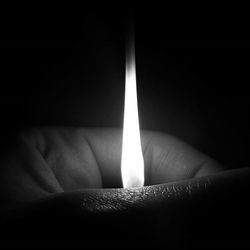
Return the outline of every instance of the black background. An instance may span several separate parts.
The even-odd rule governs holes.
[[[124,94],[125,68],[125,45],[128,16],[132,14],[134,19],[135,31],[137,74],[139,106],[141,128],[162,131],[176,135],[224,164],[228,168],[234,168],[248,166],[248,153],[250,140],[249,131],[249,63],[250,55],[249,47],[250,41],[249,24],[249,6],[244,3],[185,3],[170,2],[134,3],[79,3],[53,2],[47,3],[11,2],[1,3],[0,14],[0,94],[1,140],[2,147],[10,141],[13,134],[26,127],[48,125],[111,127],[122,127]]]

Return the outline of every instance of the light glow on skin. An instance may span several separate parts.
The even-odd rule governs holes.
[[[126,59],[126,71],[125,94],[124,114],[123,129],[122,154],[121,161],[121,170],[123,186],[125,188],[143,187],[144,183],[144,162],[141,145],[140,132],[139,119],[138,112],[137,93],[136,78],[135,55],[134,50],[134,46],[132,45]]]

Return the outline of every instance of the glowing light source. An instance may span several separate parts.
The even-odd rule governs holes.
[[[134,46],[132,45],[126,59],[126,68],[125,103],[124,110],[123,133],[122,153],[121,164],[121,168],[123,187],[125,188],[140,187],[144,185],[144,161],[141,147],[140,130],[138,112],[137,95],[136,76],[135,59]]]

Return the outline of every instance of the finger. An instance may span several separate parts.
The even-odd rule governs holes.
[[[244,230],[243,226],[250,221],[249,214],[250,205],[249,200],[249,187],[250,169],[239,169],[241,170],[226,171],[212,176],[196,178],[189,180],[134,189],[113,189],[81,190],[52,197],[43,201],[40,201],[13,214],[10,214],[4,218],[11,218],[13,221],[7,220],[10,228],[17,228],[16,225],[21,225],[24,231],[23,224],[32,231],[38,224],[41,229],[48,233],[52,231],[60,234],[91,233],[97,237],[97,233],[103,235],[105,231],[109,236],[116,232],[129,232],[132,238],[134,232],[137,238],[140,234],[144,236],[146,232],[150,238],[157,237],[166,243],[174,237],[175,241],[174,244],[181,242],[182,237],[189,235],[193,240],[193,245],[201,237],[208,237],[210,244],[213,237],[227,237],[228,241],[233,234],[233,238],[239,237],[244,240]],[[164,238],[161,234],[161,231],[164,232]],[[12,223],[17,223],[14,227]],[[21,223],[23,219],[25,223]]]
[[[155,132],[143,131],[141,134],[141,140],[145,166],[145,184],[157,184],[180,180],[194,177],[195,176],[199,177],[215,173],[221,170],[221,166],[210,158],[183,142],[172,136]],[[120,167],[122,143],[122,131],[113,129],[89,129],[84,132],[87,139],[92,148],[98,163],[102,176],[104,186],[109,187],[121,187],[121,174]]]

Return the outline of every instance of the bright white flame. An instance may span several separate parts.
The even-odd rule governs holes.
[[[140,131],[138,113],[137,95],[136,76],[134,50],[132,48],[132,53],[127,57],[126,68],[126,75],[125,98],[124,116],[123,131],[122,158],[121,159],[121,169],[123,185],[124,188],[141,187],[144,185],[144,163],[142,151],[141,146]]]

